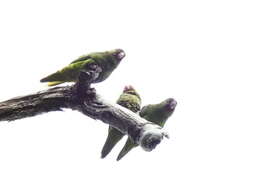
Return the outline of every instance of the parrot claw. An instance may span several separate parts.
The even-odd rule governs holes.
[[[88,71],[90,75],[91,75],[94,80],[96,80],[99,76],[102,71],[102,68],[100,67],[96,64],[92,64],[91,63],[90,68],[92,70]]]
[[[96,64],[94,63],[92,64],[90,64],[88,65],[89,69],[97,73],[98,73],[102,72],[102,68]]]

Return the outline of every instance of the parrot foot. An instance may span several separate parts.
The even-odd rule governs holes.
[[[79,102],[83,102],[85,98],[90,100],[94,99],[96,95],[96,91],[95,89],[90,87],[90,84],[98,77],[99,73],[97,73],[94,71],[88,71],[82,70],[80,73],[77,83],[74,86],[74,90],[76,95]]]
[[[90,70],[95,72],[98,73],[102,72],[102,68],[96,64],[94,63],[90,64],[89,63],[88,67]]]
[[[88,66],[90,70],[89,72],[94,80],[96,80],[99,76],[102,71],[102,68],[98,65],[94,63],[93,64],[89,64]]]

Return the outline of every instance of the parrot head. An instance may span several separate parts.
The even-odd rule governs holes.
[[[100,76],[97,82],[100,82],[107,78],[119,64],[121,61],[125,56],[125,52],[121,49],[116,49],[112,50],[103,52],[97,52],[89,54],[88,57],[92,59],[101,67],[103,75]]]
[[[140,100],[141,99],[140,96],[134,88],[133,86],[129,85],[128,85],[124,87],[123,93],[125,94],[129,94],[137,96]]]
[[[173,113],[177,105],[176,99],[175,101],[173,98],[169,98],[165,100],[158,104],[157,105],[156,114],[158,115],[156,119],[156,122],[155,121],[151,121],[154,122],[161,126],[164,126],[166,121],[167,121],[167,120]],[[160,119],[157,120],[157,118],[158,118]]]
[[[172,98],[169,98],[167,99],[161,103],[162,105],[162,110],[165,110],[162,112],[166,115],[164,115],[166,119],[167,118],[168,119],[173,113],[177,105],[177,101]]]
[[[122,60],[125,56],[125,52],[121,49],[115,49],[107,52],[108,54],[113,56],[113,60],[114,58],[116,62],[118,62]]]
[[[98,52],[92,53],[89,55],[89,57],[96,61],[102,68],[102,69],[111,70],[115,69],[123,58],[125,57],[125,52],[121,49],[114,49],[114,50],[102,52]]]
[[[177,105],[176,99],[175,101],[173,98],[169,98],[165,100],[164,103],[165,109],[169,112],[173,112],[175,109]]]

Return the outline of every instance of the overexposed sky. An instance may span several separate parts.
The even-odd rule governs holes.
[[[252,143],[253,122],[252,116],[253,98],[252,83],[253,21],[252,2],[244,0],[220,0],[204,1],[198,0],[188,1],[184,0],[172,1],[163,0],[149,1],[125,1],[113,0],[101,1],[95,0],[67,1],[1,0],[0,5],[0,81],[1,87],[0,102],[14,97],[39,91],[48,87],[38,82],[41,78],[63,67],[82,54],[119,48],[125,49],[126,56],[119,66],[107,80],[94,86],[105,99],[115,102],[125,85],[133,85],[142,96],[143,104],[156,103],[172,96],[179,103],[173,116],[168,120],[165,127],[170,135],[170,139],[162,142],[153,152],[147,153],[139,147],[133,150],[118,163],[116,158],[124,143],[125,138],[106,159],[100,159],[100,152],[107,135],[107,126],[99,121],[95,121],[77,112],[66,110],[62,112],[54,112],[8,123],[0,122],[0,190],[58,190],[108,189],[113,190],[146,189],[196,190],[233,189],[253,190],[253,166]]]

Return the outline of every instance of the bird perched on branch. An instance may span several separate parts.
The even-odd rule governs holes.
[[[177,104],[177,103],[174,99],[170,98],[165,100],[160,103],[156,104],[150,104],[143,107],[139,113],[139,115],[147,120],[156,124],[162,127],[164,126],[167,120],[173,113]],[[124,157],[131,149],[138,146],[138,144],[134,143],[128,136],[128,138],[124,146],[119,154],[117,158],[117,162],[118,161]]]
[[[101,71],[98,76],[94,82],[95,83],[101,82],[105,80],[113,71],[119,64],[121,60],[125,57],[125,54],[123,50],[119,49],[108,51],[91,53],[80,57],[72,62],[67,66],[60,70],[40,80],[40,82],[48,82],[48,86],[53,86],[66,82],[76,82],[78,78],[80,71],[87,71],[94,68],[95,67],[99,67]]]
[[[136,112],[140,111],[141,103],[141,99],[139,95],[135,89],[131,86],[126,86],[123,91],[123,93],[122,93],[117,101],[117,105],[118,104],[136,113]],[[124,134],[115,128],[111,126],[109,126],[107,139],[102,149],[101,154],[101,158],[105,158],[110,152],[117,143],[121,140],[124,135]]]

